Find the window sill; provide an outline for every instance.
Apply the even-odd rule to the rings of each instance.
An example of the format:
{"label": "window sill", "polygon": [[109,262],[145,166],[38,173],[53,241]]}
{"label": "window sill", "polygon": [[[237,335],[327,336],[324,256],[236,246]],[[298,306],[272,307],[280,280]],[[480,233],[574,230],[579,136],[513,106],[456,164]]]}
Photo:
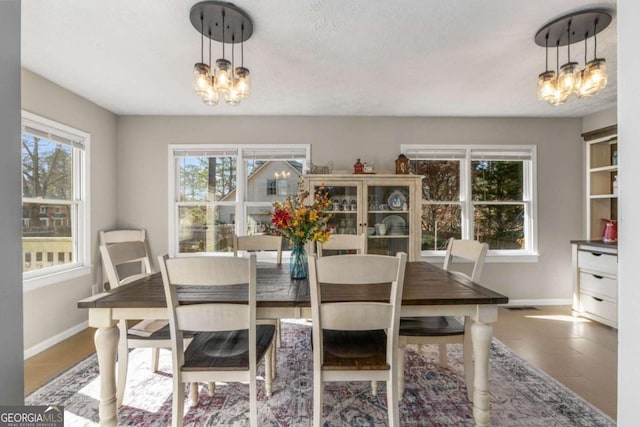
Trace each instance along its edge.
{"label": "window sill", "polygon": [[69,269],[62,271],[54,272],[47,274],[39,275],[35,277],[23,278],[23,293],[30,292],[40,288],[60,283],[69,280],[85,276],[89,276],[91,273],[92,266],[82,266]]}
{"label": "window sill", "polygon": [[[487,255],[484,262],[487,263],[537,263],[539,258],[539,254],[534,254],[508,255]],[[442,263],[444,260],[444,255],[430,255],[426,256],[422,256],[421,259],[423,261],[435,263]]]}

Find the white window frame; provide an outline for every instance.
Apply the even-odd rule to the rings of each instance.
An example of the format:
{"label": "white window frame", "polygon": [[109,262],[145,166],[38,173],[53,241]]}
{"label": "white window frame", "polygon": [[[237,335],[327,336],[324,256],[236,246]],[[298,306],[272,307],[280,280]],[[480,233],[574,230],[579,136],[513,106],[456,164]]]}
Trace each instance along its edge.
{"label": "white window frame", "polygon": [[265,205],[265,202],[251,202],[246,200],[247,190],[246,161],[257,159],[280,160],[293,160],[291,153],[304,152],[304,161],[305,167],[310,164],[311,154],[311,144],[170,144],[168,148],[168,232],[169,256],[173,257],[203,255],[229,256],[233,254],[218,252],[179,253],[179,230],[177,222],[178,216],[178,210],[180,206],[197,205],[202,205],[204,202],[179,202],[179,157],[177,153],[187,152],[195,157],[199,155],[203,156],[210,152],[223,152],[235,153],[236,161],[236,200],[232,202],[215,202],[219,206],[235,206],[235,233],[239,235],[246,229],[245,221],[248,207]]}
{"label": "white window frame", "polygon": [[[502,160],[516,159],[520,153],[529,159],[523,161],[523,200],[514,202],[495,202],[495,204],[506,205],[511,204],[524,205],[525,215],[524,223],[525,235],[525,248],[520,250],[489,250],[485,262],[537,262],[539,254],[538,249],[537,190],[537,149],[535,145],[443,145],[403,144],[400,151],[412,160],[436,160],[436,155],[443,160],[447,159],[460,161],[460,200],[436,202],[422,201],[422,205],[445,204],[459,204],[462,212],[461,225],[462,239],[473,239],[474,222],[473,211],[474,205],[486,205],[492,203],[485,201],[473,201],[471,191],[471,162],[479,158],[476,153],[494,153],[490,159]],[[445,254],[444,250],[426,250],[421,252],[423,258],[429,261],[441,261]],[[452,153],[457,152],[457,158],[447,157],[447,152]]]}
{"label": "white window frame", "polygon": [[[23,292],[28,292],[46,286],[52,285],[75,278],[91,274],[90,251],[90,193],[89,189],[90,181],[90,134],[47,118],[22,110],[22,123],[21,142],[26,126],[71,142],[67,145],[72,146],[73,166],[73,195],[72,200],[51,200],[55,205],[65,204],[75,207],[75,215],[71,216],[72,230],[73,252],[76,258],[73,262],[61,265],[57,265],[23,273]],[[22,203],[42,203],[43,199],[22,197]]]}

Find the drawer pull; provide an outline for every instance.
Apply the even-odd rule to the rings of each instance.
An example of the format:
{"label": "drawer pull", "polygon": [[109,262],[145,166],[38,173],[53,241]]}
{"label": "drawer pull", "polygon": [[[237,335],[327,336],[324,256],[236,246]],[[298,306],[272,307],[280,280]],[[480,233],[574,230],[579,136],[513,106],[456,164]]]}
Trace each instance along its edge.
{"label": "drawer pull", "polygon": [[593,299],[599,302],[602,302],[603,300],[603,299],[593,296],[592,297]]}
{"label": "drawer pull", "polygon": [[593,277],[597,279],[603,279],[603,276],[599,276],[599,275],[592,274]]}
{"label": "drawer pull", "polygon": [[598,257],[602,255],[602,253],[591,252],[592,255],[594,256],[598,256]]}

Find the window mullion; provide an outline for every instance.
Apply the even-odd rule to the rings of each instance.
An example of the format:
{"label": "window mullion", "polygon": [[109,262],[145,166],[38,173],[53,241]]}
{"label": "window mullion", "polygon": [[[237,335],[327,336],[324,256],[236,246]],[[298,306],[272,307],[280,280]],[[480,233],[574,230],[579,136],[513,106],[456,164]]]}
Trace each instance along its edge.
{"label": "window mullion", "polygon": [[460,179],[461,187],[460,194],[462,205],[462,239],[473,239],[473,213],[471,175],[470,171],[471,165],[470,155],[472,150],[468,149],[466,151],[465,159],[461,160],[462,164],[460,168]]}

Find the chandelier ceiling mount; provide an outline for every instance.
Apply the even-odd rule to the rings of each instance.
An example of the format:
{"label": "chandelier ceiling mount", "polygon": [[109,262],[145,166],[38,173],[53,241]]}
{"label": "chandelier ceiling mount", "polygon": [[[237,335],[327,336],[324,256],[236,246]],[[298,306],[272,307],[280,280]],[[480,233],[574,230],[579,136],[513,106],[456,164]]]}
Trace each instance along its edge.
{"label": "chandelier ceiling mount", "polygon": [[[190,11],[190,21],[200,35],[200,42],[201,54],[200,61],[194,65],[193,76],[193,87],[196,94],[200,96],[205,104],[211,106],[216,105],[222,97],[229,105],[235,105],[249,96],[251,89],[251,78],[249,70],[244,64],[244,42],[253,35],[253,22],[246,12],[233,4],[219,1],[204,1],[194,5]],[[211,40],[222,43],[221,56],[213,63],[211,58]],[[240,44],[239,64],[236,63],[235,44]],[[205,38],[208,38],[208,63],[205,63]],[[225,48],[226,44],[231,44],[231,57],[227,58]]]}

